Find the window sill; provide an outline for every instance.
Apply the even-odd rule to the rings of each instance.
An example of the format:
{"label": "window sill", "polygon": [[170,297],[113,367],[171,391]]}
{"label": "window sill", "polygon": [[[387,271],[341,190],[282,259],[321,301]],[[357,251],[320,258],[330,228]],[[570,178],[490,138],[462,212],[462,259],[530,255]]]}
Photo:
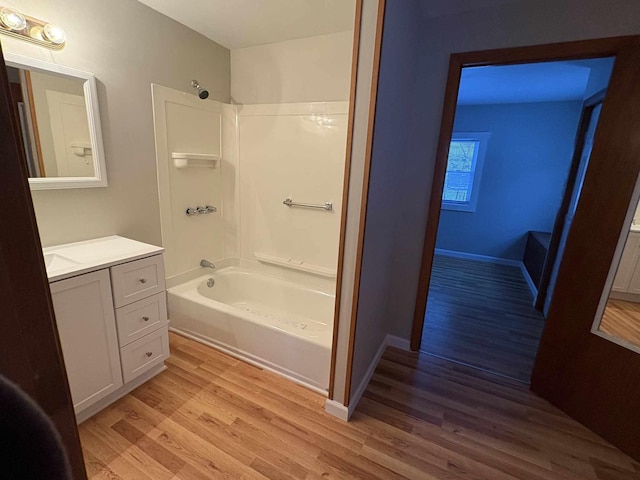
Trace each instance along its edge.
{"label": "window sill", "polygon": [[441,208],[443,210],[459,211],[461,212],[474,213],[476,210],[476,206],[469,203],[459,203],[442,201]]}

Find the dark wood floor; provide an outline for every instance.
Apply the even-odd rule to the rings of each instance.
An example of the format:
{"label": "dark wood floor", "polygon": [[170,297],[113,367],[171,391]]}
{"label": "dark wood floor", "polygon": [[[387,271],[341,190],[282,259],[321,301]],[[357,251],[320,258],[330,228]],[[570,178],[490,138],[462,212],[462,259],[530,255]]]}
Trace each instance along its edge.
{"label": "dark wood floor", "polygon": [[295,384],[189,340],[171,334],[172,355],[166,371],[79,426],[89,478],[117,480],[295,479],[302,480],[342,479],[391,480],[640,480],[640,465],[532,393],[524,384],[422,354],[415,354],[388,348],[351,422],[345,423],[323,412],[324,398]]}
{"label": "dark wood floor", "polygon": [[611,335],[625,340],[635,345],[640,346],[640,303],[631,302],[617,299],[610,298],[607,303],[600,326],[601,330]]}
{"label": "dark wood floor", "polygon": [[484,369],[528,383],[530,378],[544,324],[544,316],[533,307],[533,298],[520,269],[516,267],[436,255],[433,267],[421,347],[424,352]]}

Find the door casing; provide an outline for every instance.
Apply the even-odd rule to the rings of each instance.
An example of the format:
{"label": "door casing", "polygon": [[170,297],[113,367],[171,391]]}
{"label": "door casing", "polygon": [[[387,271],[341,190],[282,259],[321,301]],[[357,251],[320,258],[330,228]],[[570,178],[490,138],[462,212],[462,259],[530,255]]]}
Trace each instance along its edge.
{"label": "door casing", "polygon": [[451,57],[431,192],[410,347],[415,351],[419,349],[422,333],[439,220],[450,138],[452,134],[462,68],[472,66],[503,65],[616,56],[616,61],[607,96],[604,103],[582,192],[558,272],[555,288],[532,376],[531,389],[636,459],[640,459],[640,408],[640,355],[590,333],[592,326],[640,169],[640,69],[640,36],[628,36],[454,54]]}

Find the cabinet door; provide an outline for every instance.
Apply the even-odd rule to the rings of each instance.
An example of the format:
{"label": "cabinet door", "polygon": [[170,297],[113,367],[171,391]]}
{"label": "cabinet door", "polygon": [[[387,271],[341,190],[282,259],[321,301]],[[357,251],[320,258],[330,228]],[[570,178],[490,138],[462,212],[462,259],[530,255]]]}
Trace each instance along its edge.
{"label": "cabinet door", "polygon": [[108,269],[95,272],[52,283],[51,290],[56,319],[75,412],[77,414],[119,388],[123,384],[113,304]]}
{"label": "cabinet door", "polygon": [[[640,234],[634,232],[630,232],[618,267],[612,288],[614,291],[623,292],[628,292],[633,288],[631,284],[635,278],[634,272],[638,264],[638,256],[640,245]],[[635,279],[637,284],[640,278]]]}

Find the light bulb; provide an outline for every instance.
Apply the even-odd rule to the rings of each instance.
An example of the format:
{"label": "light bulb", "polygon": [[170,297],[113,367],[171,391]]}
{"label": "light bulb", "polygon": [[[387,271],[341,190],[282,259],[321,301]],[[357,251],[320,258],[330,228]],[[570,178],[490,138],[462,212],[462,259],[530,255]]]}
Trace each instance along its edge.
{"label": "light bulb", "polygon": [[63,28],[57,25],[53,24],[46,24],[44,27],[44,36],[52,43],[58,45],[64,44],[66,40],[66,33]]}
{"label": "light bulb", "polygon": [[26,18],[20,13],[8,8],[3,8],[0,12],[0,20],[8,29],[13,30],[19,31],[25,29],[27,25]]}
{"label": "light bulb", "polygon": [[43,27],[39,26],[35,26],[33,27],[32,27],[29,33],[30,37],[36,40],[42,41],[46,41],[45,40],[43,33]]}

